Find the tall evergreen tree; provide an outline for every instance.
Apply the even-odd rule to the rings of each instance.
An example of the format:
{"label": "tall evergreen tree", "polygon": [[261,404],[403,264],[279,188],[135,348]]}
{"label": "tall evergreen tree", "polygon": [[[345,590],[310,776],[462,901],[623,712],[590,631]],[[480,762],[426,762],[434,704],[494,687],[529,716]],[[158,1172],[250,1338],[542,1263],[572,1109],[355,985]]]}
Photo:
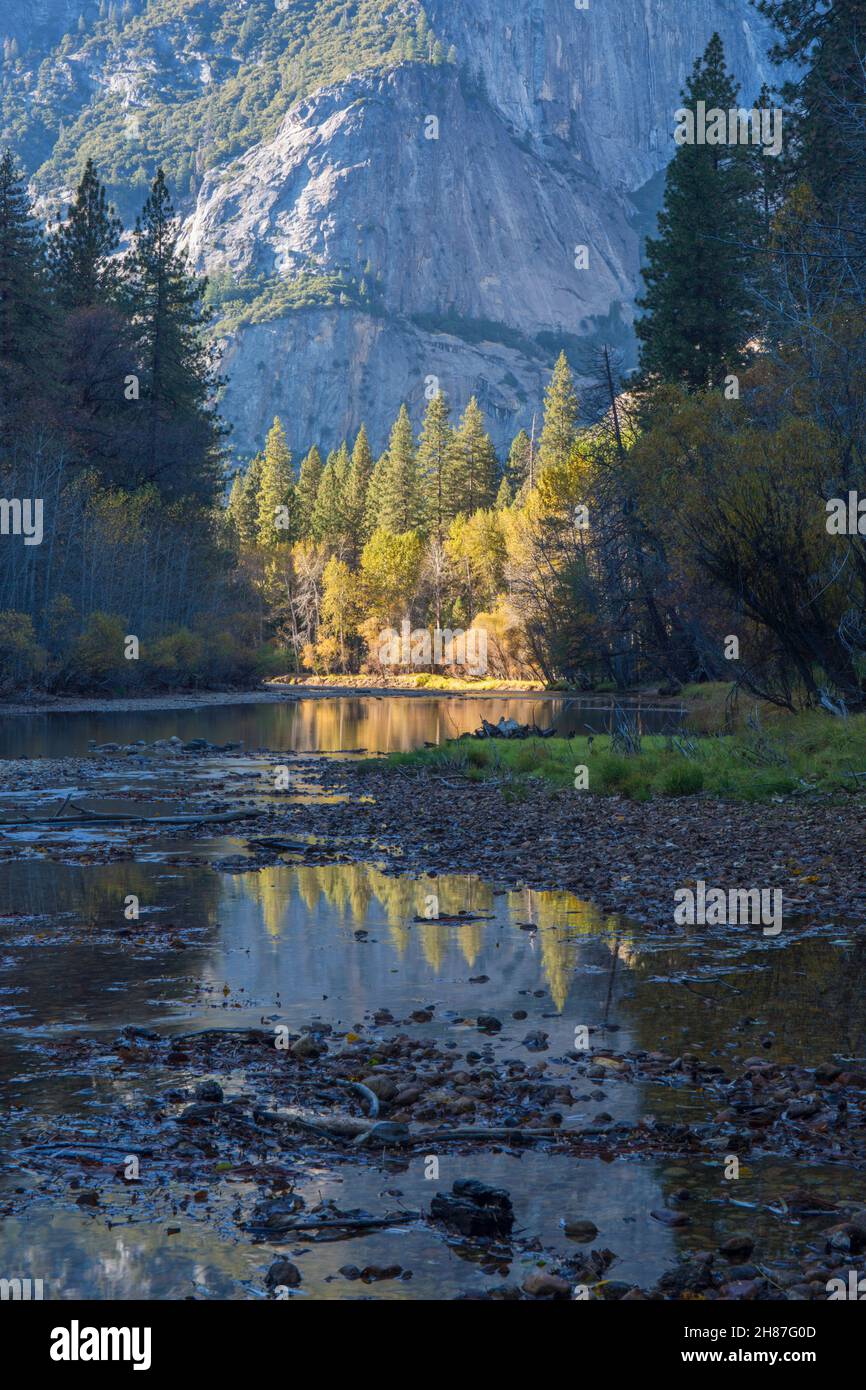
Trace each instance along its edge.
{"label": "tall evergreen tree", "polygon": [[438,541],[442,541],[447,524],[453,514],[449,507],[449,473],[454,442],[454,432],[450,420],[450,411],[447,398],[443,392],[439,391],[429,402],[421,432],[418,455],[418,465],[427,500],[427,510],[434,533]]}
{"label": "tall evergreen tree", "polygon": [[206,282],[191,275],[178,245],[179,229],[161,168],[136,225],[126,287],[136,327],[138,353],[143,371],[141,395],[146,417],[143,453],[145,479],[157,483],[162,491],[211,499],[221,478],[221,429],[213,400],[219,383],[216,373],[216,349],[206,341],[205,331],[211,315],[203,304]]}
{"label": "tall evergreen tree", "polygon": [[530,473],[531,455],[531,441],[525,430],[521,429],[515,437],[511,446],[505,472],[512,496],[516,495],[527,481]]}
{"label": "tall evergreen tree", "polygon": [[347,496],[345,509],[352,556],[357,558],[369,535],[366,526],[366,508],[368,492],[374,466],[373,459],[365,426],[362,424],[358,432],[353,449],[347,489]]}
{"label": "tall evergreen tree", "polygon": [[[637,304],[646,312],[635,328],[642,343],[641,368],[649,375],[697,389],[711,385],[721,386],[726,374],[743,363],[746,346],[758,323],[753,287],[755,271],[754,247],[758,233],[755,204],[754,166],[746,144],[682,143],[668,168],[664,205],[658,220],[659,237],[647,243],[646,294]],[[726,68],[722,40],[714,33],[702,58],[697,60],[682,96],[682,108],[697,113],[698,101],[726,113],[737,106],[738,88]]]}
{"label": "tall evergreen tree", "polygon": [[366,538],[369,539],[373,532],[381,527],[382,500],[389,464],[388,455],[386,450],[375,463],[368,487],[365,504],[364,523]]}
{"label": "tall evergreen tree", "polygon": [[321,478],[311,522],[312,537],[337,548],[347,535],[348,527],[346,508],[351,461],[345,441],[339,449],[328,456]]}
{"label": "tall evergreen tree", "polygon": [[258,544],[259,532],[259,495],[264,465],[264,454],[258,453],[250,462],[243,477],[241,491],[236,516],[237,529],[243,548],[251,549]]}
{"label": "tall evergreen tree", "polygon": [[571,456],[575,442],[579,409],[578,400],[570,367],[564,351],[559,356],[545,394],[543,427],[539,444],[538,463],[540,472],[550,466],[562,466]]}
{"label": "tall evergreen tree", "polygon": [[494,446],[485,428],[484,417],[476,399],[472,396],[455,432],[451,452],[447,493],[449,516],[463,513],[469,516],[479,509],[492,507],[499,484],[499,468]]}
{"label": "tall evergreen tree", "polygon": [[242,471],[238,469],[233,476],[226,507],[226,520],[240,543],[243,511],[243,484],[244,480]]}
{"label": "tall evergreen tree", "polygon": [[407,407],[403,403],[391,434],[387,455],[387,462],[381,481],[381,493],[379,499],[379,526],[394,534],[400,534],[424,526],[426,512],[424,494],[418,467],[418,462],[411,422]]}
{"label": "tall evergreen tree", "polygon": [[122,225],[108,201],[105,188],[99,179],[92,159],[88,159],[66,220],[49,240],[48,256],[55,295],[64,310],[111,303],[116,297],[119,267],[115,255],[120,244]]}
{"label": "tall evergreen tree", "polygon": [[781,37],[772,55],[778,62],[798,67],[800,71],[783,88],[784,97],[794,108],[800,170],[821,205],[838,207],[855,191],[861,206],[866,187],[863,153],[863,135],[866,128],[866,78],[863,71],[866,52],[866,5],[860,0],[754,0],[759,10],[772,21]]}
{"label": "tall evergreen tree", "polygon": [[258,491],[256,524],[259,544],[266,546],[291,541],[297,538],[293,533],[297,509],[292,459],[281,420],[276,416],[266,439]]}
{"label": "tall evergreen tree", "polygon": [[297,490],[299,510],[299,523],[302,535],[306,536],[311,533],[313,511],[315,506],[324,467],[321,455],[316,445],[313,445],[301,463]]}
{"label": "tall evergreen tree", "polygon": [[45,272],[44,244],[34,218],[23,177],[17,168],[10,151],[6,150],[0,161],[0,447],[8,445],[13,435],[16,422],[23,417],[25,400],[31,407],[46,393],[43,379],[50,360],[45,351],[48,332],[48,302]]}

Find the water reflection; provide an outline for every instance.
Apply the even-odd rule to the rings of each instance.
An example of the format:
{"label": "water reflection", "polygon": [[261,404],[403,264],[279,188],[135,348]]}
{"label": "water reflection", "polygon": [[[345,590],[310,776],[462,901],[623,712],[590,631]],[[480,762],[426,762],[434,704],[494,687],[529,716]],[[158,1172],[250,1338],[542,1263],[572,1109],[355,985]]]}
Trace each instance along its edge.
{"label": "water reflection", "polygon": [[[216,745],[242,741],[247,749],[268,748],[305,752],[367,749],[371,752],[408,751],[429,742],[438,744],[479,726],[482,717],[496,723],[502,716],[545,728],[553,724],[564,735],[609,729],[610,705],[573,699],[531,696],[504,698],[362,696],[288,700],[274,704],[213,706],[197,709],[38,715],[8,718],[0,724],[0,758],[73,756],[86,754],[90,742],[129,744],[141,739],[150,742],[175,736],[185,740],[204,737]],[[677,711],[636,706],[636,718],[643,733],[674,730],[680,725]]]}
{"label": "water reflection", "polygon": [[[29,1114],[74,1116],[98,1135],[101,1108],[121,1097],[130,1109],[183,1077],[94,1066],[41,1055],[43,1037],[138,1024],[170,1029],[254,1025],[278,1019],[296,1027],[316,1017],[340,1027],[370,1026],[373,1010],[386,1007],[401,1021],[422,1005],[434,1005],[432,1021],[411,1028],[467,1051],[536,1061],[521,1045],[528,1032],[548,1033],[547,1065],[573,1078],[576,1102],[565,1125],[594,1123],[600,1111],[635,1124],[644,1114],[704,1120],[709,1102],[698,1092],[659,1086],[583,1082],[570,1067],[576,1025],[610,1026],[594,1039],[623,1052],[640,1048],[750,1056],[771,1033],[779,1060],[862,1049],[866,950],[854,933],[808,933],[760,943],[723,931],[654,933],[562,892],[506,891],[472,876],[396,877],[371,865],[285,866],[231,874],[203,861],[193,866],[158,861],[74,867],[38,860],[0,866],[0,1000],[6,1045],[0,1054],[0,1097],[15,1129]],[[736,1195],[749,1203],[748,1213],[735,1205],[719,1164],[586,1160],[527,1151],[454,1158],[447,1177],[476,1175],[510,1190],[520,1224],[552,1248],[569,1248],[559,1223],[564,1215],[594,1220],[600,1244],[617,1253],[614,1277],[649,1284],[685,1249],[711,1249],[746,1221],[770,1257],[790,1247],[792,1232],[769,1208],[805,1176],[794,1162],[754,1162]],[[154,1206],[144,1220],[131,1209],[129,1227],[73,1209],[73,1196],[59,1189],[37,1190],[25,1219],[7,1220],[0,1229],[2,1267],[46,1279],[48,1297],[261,1297],[270,1252],[240,1239],[231,1215],[246,1189],[232,1176],[211,1187],[207,1213],[193,1204],[179,1212],[169,1189],[151,1194]],[[302,1297],[433,1298],[491,1285],[495,1278],[419,1228],[304,1251]],[[425,1208],[431,1195],[420,1160],[396,1175],[338,1162],[311,1177],[303,1194],[379,1209],[385,1188],[398,1187],[406,1206]],[[341,1264],[396,1263],[413,1271],[411,1284],[394,1281],[368,1290],[339,1276]],[[673,1232],[648,1217],[684,1184],[693,1190],[691,1227]],[[807,1172],[808,1185],[834,1195],[851,1190],[853,1175],[837,1167]],[[474,1023],[482,1011],[500,1017],[503,1031],[491,1040]],[[130,925],[122,909],[130,892],[140,899],[141,919]],[[507,1276],[518,1281],[532,1270],[531,1257],[518,1257]],[[228,838],[210,847],[215,860],[242,847]],[[22,1174],[0,1171],[0,1187],[22,1183]],[[441,919],[424,918],[434,896]]]}

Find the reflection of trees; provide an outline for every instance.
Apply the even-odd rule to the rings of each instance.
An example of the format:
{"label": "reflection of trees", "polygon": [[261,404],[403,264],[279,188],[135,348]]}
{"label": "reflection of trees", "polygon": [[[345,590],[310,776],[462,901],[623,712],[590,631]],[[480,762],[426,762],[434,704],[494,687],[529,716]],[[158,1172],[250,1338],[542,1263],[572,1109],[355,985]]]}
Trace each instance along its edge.
{"label": "reflection of trees", "polygon": [[593,905],[569,893],[560,891],[538,892],[527,888],[507,895],[511,921],[536,922],[545,976],[556,1008],[560,1011],[564,1008],[580,953],[581,938],[605,939],[611,949],[615,949],[617,941],[626,941],[622,926]]}
{"label": "reflection of trees", "polygon": [[[129,895],[138,896],[142,911],[160,906],[168,895],[160,880],[165,871],[151,864],[132,861],[93,865],[67,865],[44,861],[27,860],[4,864],[0,870],[0,914],[25,912],[29,915],[55,917],[72,912],[81,928],[127,926],[124,916],[124,900]],[[201,908],[207,922],[214,922],[221,891],[217,877],[207,867],[195,873],[194,888],[197,908]]]}
{"label": "reflection of trees", "polygon": [[[428,917],[429,898],[437,899],[440,918],[471,912],[482,916],[494,912],[497,900],[491,885],[467,875],[446,875],[416,879],[388,875],[367,864],[271,868],[238,876],[237,882],[260,909],[265,928],[275,939],[291,929],[298,916],[292,905],[303,906],[304,914],[313,917],[324,908],[354,929],[370,925],[371,918],[381,917],[397,956],[403,956],[415,934],[425,960],[435,972],[441,970],[454,942],[468,965],[473,968],[484,947],[489,922],[482,920],[454,924]],[[504,895],[504,909],[511,923],[534,921],[537,926],[543,970],[557,1009],[564,1007],[581,949],[581,938],[602,939],[619,960],[630,964],[635,949],[624,927],[586,902],[566,892],[538,892],[526,889]]]}

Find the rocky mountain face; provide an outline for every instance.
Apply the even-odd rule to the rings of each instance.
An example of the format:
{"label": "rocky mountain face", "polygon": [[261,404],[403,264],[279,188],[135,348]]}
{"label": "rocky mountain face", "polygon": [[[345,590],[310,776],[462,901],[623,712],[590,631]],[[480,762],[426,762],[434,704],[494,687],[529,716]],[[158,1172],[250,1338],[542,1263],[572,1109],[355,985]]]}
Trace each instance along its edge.
{"label": "rocky mountain face", "polygon": [[365,419],[375,448],[385,446],[389,422],[404,399],[418,420],[431,386],[439,383],[458,410],[477,394],[501,448],[521,426],[530,430],[552,360],[564,345],[580,372],[601,340],[615,343],[634,361],[631,326],[639,283],[641,243],[659,205],[665,165],[673,150],[673,115],[685,74],[717,28],[749,105],[774,74],[766,56],[771,36],[746,0],[693,0],[685,7],[662,0],[593,0],[585,12],[568,0],[439,0],[428,7],[432,23],[455,44],[461,66],[404,63],[389,72],[363,74],[317,93],[288,113],[275,136],[205,178],[187,228],[188,248],[199,268],[233,276],[299,276],[317,269],[335,271],[374,288],[373,302],[315,306],[236,327],[228,341],[226,408],[242,450],[258,442],[275,411],[285,419],[295,448],[317,438],[328,448]]}
{"label": "rocky mountain face", "polygon": [[[198,269],[210,273],[229,382],[223,403],[240,456],[258,448],[275,413],[283,418],[294,450],[333,445],[366,421],[374,448],[380,448],[403,399],[418,423],[428,395],[440,384],[458,412],[475,393],[502,449],[521,426],[530,430],[552,362],[564,346],[580,375],[600,341],[615,343],[634,362],[633,305],[639,289],[642,238],[652,229],[673,144],[674,113],[687,71],[717,29],[747,105],[776,75],[767,58],[771,34],[749,0],[590,0],[584,10],[573,0],[427,0],[424,14],[419,0],[264,0],[246,7],[217,0],[5,0],[0,29],[18,53],[4,68],[5,120],[23,156],[39,146],[31,166],[43,199],[67,190],[80,150],[96,154],[116,187],[140,183],[157,158],[174,174],[186,245]],[[323,84],[318,73],[347,74]]]}

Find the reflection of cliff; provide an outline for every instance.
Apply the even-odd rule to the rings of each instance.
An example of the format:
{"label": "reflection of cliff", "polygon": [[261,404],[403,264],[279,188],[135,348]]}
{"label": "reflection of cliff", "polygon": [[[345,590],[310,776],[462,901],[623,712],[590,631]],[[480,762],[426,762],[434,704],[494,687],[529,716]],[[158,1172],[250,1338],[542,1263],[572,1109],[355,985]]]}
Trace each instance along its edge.
{"label": "reflection of cliff", "polygon": [[[538,928],[537,945],[544,975],[557,1010],[564,1008],[585,940],[601,940],[628,965],[633,947],[620,924],[569,893],[520,890],[497,897],[490,885],[462,875],[412,879],[387,875],[367,864],[281,867],[239,875],[234,882],[260,910],[262,925],[275,942],[298,928],[315,931],[315,922],[325,914],[355,929],[384,926],[395,954],[403,958],[414,938],[426,963],[438,974],[456,949],[467,966],[473,968],[486,947],[495,942],[502,925],[534,922]],[[437,899],[440,918],[473,912],[482,918],[495,913],[498,919],[469,921],[456,924],[427,917],[432,897]]]}

